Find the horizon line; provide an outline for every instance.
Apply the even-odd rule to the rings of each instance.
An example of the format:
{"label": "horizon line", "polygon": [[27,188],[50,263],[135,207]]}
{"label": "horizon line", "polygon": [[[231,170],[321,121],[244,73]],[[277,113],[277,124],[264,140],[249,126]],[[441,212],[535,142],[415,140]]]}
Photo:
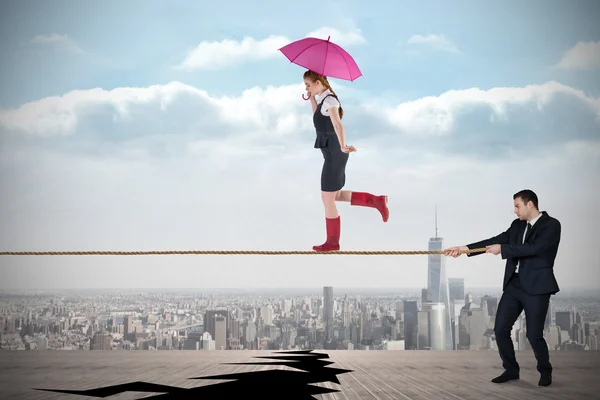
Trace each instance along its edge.
{"label": "horizon line", "polygon": [[[276,287],[249,287],[245,286],[235,287],[154,287],[150,286],[142,287],[80,287],[44,288],[39,287],[35,288],[1,288],[0,292],[21,291],[42,291],[81,290],[85,291],[90,290],[191,290],[222,290],[226,291],[235,290],[242,291],[265,290],[273,291],[274,290],[321,290],[325,287],[331,286],[335,290],[382,290],[405,291],[420,291],[426,287],[415,286],[411,287],[389,286],[336,286],[329,284],[325,285],[314,286]],[[560,292],[575,290],[597,291],[600,292],[600,288],[596,287],[574,286],[570,286],[561,288]],[[465,293],[474,290],[493,290],[502,291],[501,285],[497,286],[471,286],[468,291],[465,287]]]}

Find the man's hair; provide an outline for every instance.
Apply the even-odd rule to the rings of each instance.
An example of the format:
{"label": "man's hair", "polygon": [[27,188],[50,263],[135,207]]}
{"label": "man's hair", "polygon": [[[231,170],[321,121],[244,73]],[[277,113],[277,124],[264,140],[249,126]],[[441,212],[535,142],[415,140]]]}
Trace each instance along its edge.
{"label": "man's hair", "polygon": [[515,195],[514,193],[513,199],[521,198],[523,202],[526,205],[531,200],[536,210],[539,210],[538,203],[538,198],[536,194],[531,190],[527,189],[519,191]]}

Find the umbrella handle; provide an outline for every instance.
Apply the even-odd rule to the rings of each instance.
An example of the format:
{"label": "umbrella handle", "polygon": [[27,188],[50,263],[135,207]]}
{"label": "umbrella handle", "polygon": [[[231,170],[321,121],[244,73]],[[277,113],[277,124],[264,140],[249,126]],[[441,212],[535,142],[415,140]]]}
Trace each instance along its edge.
{"label": "umbrella handle", "polygon": [[310,99],[312,97],[310,95],[307,97],[306,98],[304,94],[302,94],[302,98],[306,101]]}

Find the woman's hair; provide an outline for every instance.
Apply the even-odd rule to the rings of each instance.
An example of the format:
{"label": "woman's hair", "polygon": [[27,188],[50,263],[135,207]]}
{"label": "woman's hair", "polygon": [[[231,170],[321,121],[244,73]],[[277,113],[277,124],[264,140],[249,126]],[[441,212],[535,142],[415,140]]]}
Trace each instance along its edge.
{"label": "woman's hair", "polygon": [[[307,70],[304,74],[303,78],[311,80],[313,82],[320,81],[331,93],[335,95],[335,93],[327,79],[327,77],[310,70]],[[340,113],[340,118],[342,118],[344,114],[344,113],[343,109],[340,103],[339,115]]]}

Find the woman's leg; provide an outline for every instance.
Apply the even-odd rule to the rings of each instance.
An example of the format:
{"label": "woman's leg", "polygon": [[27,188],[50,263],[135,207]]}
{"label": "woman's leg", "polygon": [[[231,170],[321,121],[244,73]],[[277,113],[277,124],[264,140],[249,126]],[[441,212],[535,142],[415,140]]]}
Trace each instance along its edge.
{"label": "woman's leg", "polygon": [[336,191],[335,201],[342,202],[349,202],[351,201],[352,191],[345,190],[341,190],[337,192]]}
{"label": "woman's leg", "polygon": [[341,191],[333,192],[327,192],[323,191],[321,195],[323,204],[324,205],[325,213],[326,218],[336,218],[339,216],[336,205],[336,201],[338,196]]}

